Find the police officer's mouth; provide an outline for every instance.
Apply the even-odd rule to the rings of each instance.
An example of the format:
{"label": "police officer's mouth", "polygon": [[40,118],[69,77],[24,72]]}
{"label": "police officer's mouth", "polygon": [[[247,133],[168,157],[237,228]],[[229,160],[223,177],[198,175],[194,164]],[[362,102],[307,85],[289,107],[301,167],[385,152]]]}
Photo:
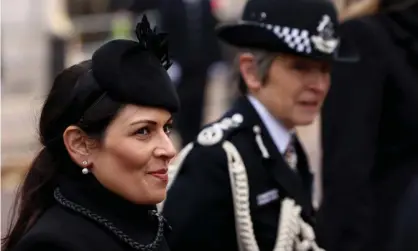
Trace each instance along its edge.
{"label": "police officer's mouth", "polygon": [[306,108],[317,108],[319,106],[320,102],[318,101],[299,101],[298,104]]}

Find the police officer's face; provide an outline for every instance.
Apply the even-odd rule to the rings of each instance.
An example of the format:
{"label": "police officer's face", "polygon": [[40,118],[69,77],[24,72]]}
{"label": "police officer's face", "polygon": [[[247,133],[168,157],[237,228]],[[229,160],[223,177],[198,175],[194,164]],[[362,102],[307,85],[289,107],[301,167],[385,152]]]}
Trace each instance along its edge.
{"label": "police officer's face", "polygon": [[123,108],[107,129],[104,139],[94,154],[92,161],[92,172],[99,181],[108,189],[130,201],[140,204],[156,204],[165,199],[167,182],[167,172],[169,161],[175,156],[176,151],[169,136],[171,128],[171,114],[167,111],[155,108],[129,105]]}
{"label": "police officer's face", "polygon": [[288,128],[292,128],[296,126],[311,124],[319,112],[330,85],[330,64],[326,62],[313,60],[290,55],[279,55],[273,62],[271,66],[265,83],[254,81],[251,83],[246,82],[250,92],[259,99],[274,116],[282,121]]}

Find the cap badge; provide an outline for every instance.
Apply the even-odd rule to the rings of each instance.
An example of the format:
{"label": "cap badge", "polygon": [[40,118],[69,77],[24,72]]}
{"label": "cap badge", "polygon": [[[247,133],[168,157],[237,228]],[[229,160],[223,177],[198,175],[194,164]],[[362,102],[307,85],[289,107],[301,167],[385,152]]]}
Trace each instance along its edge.
{"label": "cap badge", "polygon": [[318,35],[311,36],[311,40],[314,45],[316,49],[324,53],[330,54],[334,52],[339,43],[339,39],[335,38],[334,35],[334,31],[333,24],[330,17],[328,15],[324,15],[321,20],[317,28]]}

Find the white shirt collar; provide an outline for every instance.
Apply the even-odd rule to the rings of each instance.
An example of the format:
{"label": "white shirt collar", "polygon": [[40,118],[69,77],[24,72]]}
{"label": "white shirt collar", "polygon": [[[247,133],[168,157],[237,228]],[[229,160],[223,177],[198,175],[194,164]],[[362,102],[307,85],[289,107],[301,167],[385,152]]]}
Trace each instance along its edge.
{"label": "white shirt collar", "polygon": [[260,118],[267,129],[269,134],[271,137],[274,143],[279,150],[281,154],[284,154],[290,142],[293,132],[284,127],[284,126],[278,119],[274,118],[271,114],[261,102],[251,95],[247,95],[247,97],[250,102],[260,117]]}

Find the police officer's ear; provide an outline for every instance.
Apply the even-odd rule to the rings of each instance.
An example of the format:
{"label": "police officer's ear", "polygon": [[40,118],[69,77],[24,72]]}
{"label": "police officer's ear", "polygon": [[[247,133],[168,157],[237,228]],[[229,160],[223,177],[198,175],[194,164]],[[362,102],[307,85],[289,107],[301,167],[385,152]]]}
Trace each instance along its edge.
{"label": "police officer's ear", "polygon": [[249,91],[257,91],[262,87],[262,83],[257,73],[257,68],[254,55],[250,53],[243,53],[239,55],[239,67],[241,75]]}

